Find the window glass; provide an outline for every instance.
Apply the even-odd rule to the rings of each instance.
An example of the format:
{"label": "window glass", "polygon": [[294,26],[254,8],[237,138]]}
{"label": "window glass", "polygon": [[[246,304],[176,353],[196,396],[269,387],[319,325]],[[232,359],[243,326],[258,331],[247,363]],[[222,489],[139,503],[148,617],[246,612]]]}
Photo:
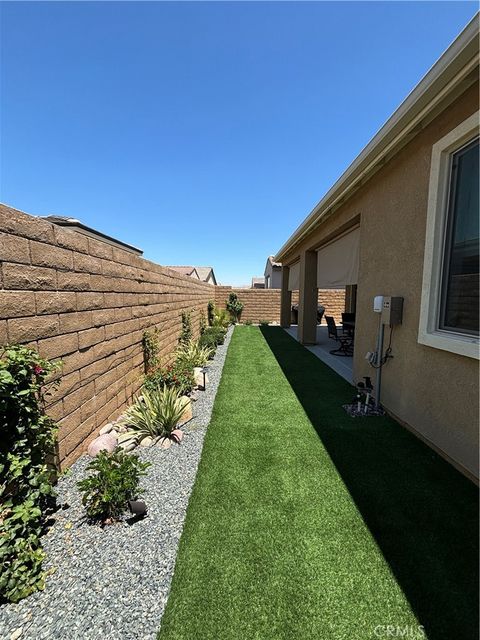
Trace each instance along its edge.
{"label": "window glass", "polygon": [[440,329],[462,333],[478,335],[479,331],[479,142],[478,138],[453,154],[451,160],[450,186],[447,218],[440,318]]}

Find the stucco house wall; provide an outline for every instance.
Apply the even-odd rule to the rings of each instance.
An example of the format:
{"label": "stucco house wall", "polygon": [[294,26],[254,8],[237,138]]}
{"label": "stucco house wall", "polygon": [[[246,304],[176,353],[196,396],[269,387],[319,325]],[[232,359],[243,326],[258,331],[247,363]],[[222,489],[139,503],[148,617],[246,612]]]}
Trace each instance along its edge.
{"label": "stucco house wall", "polygon": [[354,379],[359,380],[365,375],[372,375],[373,370],[365,360],[365,352],[374,350],[379,317],[372,311],[374,295],[395,295],[404,297],[403,323],[395,328],[392,343],[394,358],[383,368],[382,403],[392,414],[466,473],[478,479],[478,424],[479,374],[478,360],[421,344],[418,340],[431,157],[433,144],[477,111],[479,86],[477,81],[450,104],[379,170],[311,234],[282,259],[286,265],[294,262],[303,251],[316,248],[356,223],[360,222],[360,258],[357,295],[356,336],[354,363]]}

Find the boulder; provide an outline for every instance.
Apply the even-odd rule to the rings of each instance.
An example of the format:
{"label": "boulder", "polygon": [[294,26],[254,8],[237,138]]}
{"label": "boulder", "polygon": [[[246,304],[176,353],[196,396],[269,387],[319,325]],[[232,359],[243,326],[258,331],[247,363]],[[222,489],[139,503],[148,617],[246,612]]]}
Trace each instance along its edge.
{"label": "boulder", "polygon": [[178,443],[180,443],[182,441],[184,434],[180,429],[176,429],[171,432],[171,437]]}
{"label": "boulder", "polygon": [[110,432],[114,429],[114,424],[112,423],[108,423],[100,429],[99,434],[102,435],[106,434]]}
{"label": "boulder", "polygon": [[182,404],[184,406],[184,410],[181,418],[178,425],[183,425],[192,419],[193,415],[192,410],[192,402],[188,396],[182,396],[179,400]]}
{"label": "boulder", "polygon": [[172,443],[170,439],[166,437],[161,437],[158,442],[158,446],[162,448],[163,449],[169,449]]}
{"label": "boulder", "polygon": [[114,450],[117,445],[117,440],[116,436],[111,433],[107,433],[99,436],[92,441],[88,447],[88,455],[91,457],[95,457],[100,451],[105,450],[110,453]]}
{"label": "boulder", "polygon": [[147,436],[143,438],[140,443],[140,446],[144,447],[148,447],[152,445],[153,443],[153,438],[149,436]]}

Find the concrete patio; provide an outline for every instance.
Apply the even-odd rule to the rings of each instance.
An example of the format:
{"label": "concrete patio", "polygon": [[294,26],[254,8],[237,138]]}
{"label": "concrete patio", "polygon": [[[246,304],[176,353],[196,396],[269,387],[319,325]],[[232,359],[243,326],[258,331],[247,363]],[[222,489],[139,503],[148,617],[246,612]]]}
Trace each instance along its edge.
{"label": "concrete patio", "polygon": [[[310,351],[316,355],[319,359],[331,368],[348,382],[353,384],[353,357],[340,356],[331,354],[330,351],[338,348],[339,344],[332,339],[328,337],[328,327],[325,325],[317,325],[317,344],[305,347]],[[297,331],[298,325],[292,325],[285,329],[292,337],[298,340]],[[341,325],[337,328],[341,331]]]}

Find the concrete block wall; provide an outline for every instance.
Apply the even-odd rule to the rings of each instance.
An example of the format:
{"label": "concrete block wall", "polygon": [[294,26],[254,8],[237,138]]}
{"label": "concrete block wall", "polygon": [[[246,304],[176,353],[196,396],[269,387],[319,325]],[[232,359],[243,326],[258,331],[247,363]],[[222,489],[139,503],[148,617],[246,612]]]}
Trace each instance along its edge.
{"label": "concrete block wall", "polygon": [[[280,301],[281,291],[278,289],[262,289],[234,288],[227,286],[217,286],[215,289],[215,302],[218,307],[225,308],[225,304],[229,294],[232,291],[236,292],[239,298],[244,304],[244,308],[241,315],[241,322],[250,321],[256,323],[262,320],[267,320],[270,322],[280,323]],[[332,315],[335,319],[337,323],[341,323],[341,314],[345,309],[345,289],[332,290],[328,289],[320,289],[318,295],[319,303],[326,307],[326,315]],[[292,305],[298,303],[298,290],[292,293]]]}
{"label": "concrete block wall", "polygon": [[80,455],[101,426],[121,414],[140,388],[144,364],[143,360],[142,337],[145,329],[157,327],[162,360],[168,362],[176,346],[181,328],[181,311],[192,311],[193,331],[198,332],[200,310],[206,313],[208,300],[215,298],[213,286],[182,275],[104,242],[61,227],[0,204],[0,345],[11,343],[28,343],[47,359],[63,360],[61,383],[48,403],[48,412],[59,424],[58,455],[63,467],[67,467]]}

